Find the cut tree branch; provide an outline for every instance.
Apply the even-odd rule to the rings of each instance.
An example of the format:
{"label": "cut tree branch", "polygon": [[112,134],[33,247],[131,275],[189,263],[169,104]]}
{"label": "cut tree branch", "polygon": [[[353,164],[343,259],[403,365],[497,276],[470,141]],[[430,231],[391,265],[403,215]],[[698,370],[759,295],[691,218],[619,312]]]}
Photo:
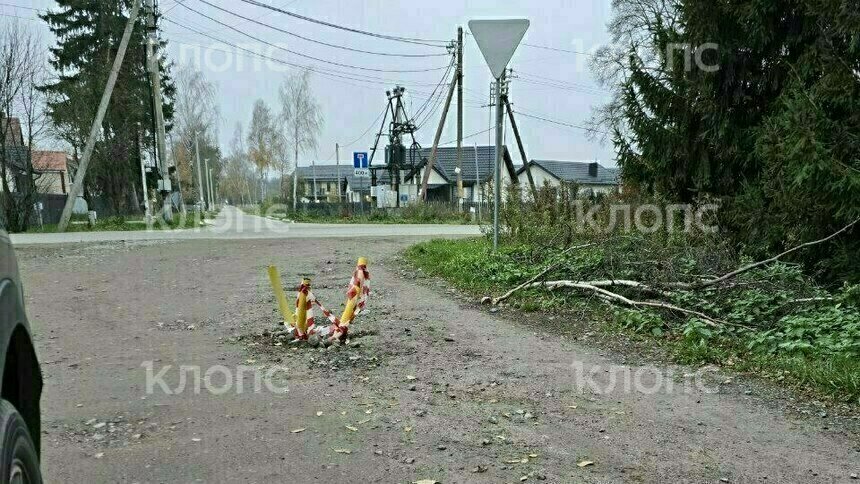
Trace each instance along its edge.
{"label": "cut tree branch", "polygon": [[[523,283],[508,291],[508,292],[501,296],[492,300],[492,304],[496,305],[508,299],[516,292],[533,283],[560,265],[564,260],[559,260],[549,265],[539,273]],[[587,248],[598,244],[595,243],[588,243],[575,246],[572,246],[564,250],[559,256],[562,256],[573,250]]]}
{"label": "cut tree branch", "polygon": [[[860,217],[849,224],[843,227],[839,230],[824,238],[813,241],[807,242],[789,249],[770,258],[750,264],[728,273],[718,278],[690,285],[688,287],[694,289],[699,289],[715,285],[720,283],[756,268],[776,261],[782,257],[802,249],[808,247],[823,243],[832,239],[851,229],[856,224],[860,221]],[[679,288],[684,286],[675,286]]]}

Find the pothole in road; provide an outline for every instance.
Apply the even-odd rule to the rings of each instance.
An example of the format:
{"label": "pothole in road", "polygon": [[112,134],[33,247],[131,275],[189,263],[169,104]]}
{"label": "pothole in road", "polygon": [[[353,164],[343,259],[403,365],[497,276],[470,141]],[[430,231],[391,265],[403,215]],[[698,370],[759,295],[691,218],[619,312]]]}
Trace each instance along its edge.
{"label": "pothole in road", "polygon": [[388,355],[385,351],[380,351],[377,342],[377,330],[359,329],[351,331],[349,339],[345,343],[337,342],[326,346],[321,343],[313,344],[306,341],[292,342],[289,335],[284,334],[282,330],[236,336],[235,341],[243,345],[254,358],[262,356],[279,363],[290,362],[304,362],[309,369],[335,372],[342,370],[376,369]]}

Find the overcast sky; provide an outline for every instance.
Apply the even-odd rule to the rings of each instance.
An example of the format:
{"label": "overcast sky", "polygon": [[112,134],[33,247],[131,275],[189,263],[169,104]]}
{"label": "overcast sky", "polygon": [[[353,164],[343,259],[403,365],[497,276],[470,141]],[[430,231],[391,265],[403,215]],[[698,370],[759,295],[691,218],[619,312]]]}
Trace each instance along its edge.
{"label": "overcast sky", "polygon": [[[305,55],[358,68],[331,65],[272,48],[192,12],[174,0],[161,0],[161,8],[168,19],[218,38],[223,44],[166,21],[161,26],[170,44],[168,56],[175,62],[199,67],[218,88],[221,113],[220,140],[225,152],[237,121],[248,126],[254,101],[260,97],[278,111],[278,87],[286,75],[299,69],[256,58],[225,44],[230,43],[294,64],[314,66],[321,71],[313,75],[313,87],[323,111],[325,123],[317,152],[300,155],[300,165],[314,159],[334,162],[334,144],[356,142],[341,149],[341,161],[349,162],[352,151],[368,151],[380,124],[375,121],[386,105],[385,91],[397,83],[407,88],[407,110],[411,115],[422,104],[440,80],[445,70],[405,73],[376,71],[436,69],[447,66],[449,57],[389,57],[342,50],[299,39],[218,10],[198,0],[179,2],[262,40]],[[523,43],[571,51],[590,52],[609,41],[605,26],[610,16],[609,1],[532,0],[410,1],[378,0],[259,0],[267,4],[327,22],[386,35],[427,39],[455,39],[457,28],[476,18],[521,17],[532,21]],[[597,89],[585,55],[522,45],[509,65],[519,77],[512,80],[511,97],[515,110],[567,124],[582,125],[589,119],[592,108],[606,101],[608,94]],[[270,11],[236,0],[206,0],[210,3],[301,36],[331,44],[375,52],[412,54],[445,53],[444,49],[387,40],[339,30]],[[596,159],[613,166],[613,147],[590,141],[584,131],[522,116],[517,119],[529,158],[573,160]],[[464,136],[488,129],[490,120],[487,105],[491,76],[472,36],[466,36],[464,56]],[[4,0],[0,5],[0,14],[34,18],[35,11],[6,6],[10,4],[42,8],[54,5],[50,0]],[[430,147],[441,112],[439,108],[415,137],[424,147]],[[456,139],[455,113],[452,107],[441,142]],[[491,131],[464,140],[466,145],[493,143]],[[54,42],[41,22],[28,22],[46,32],[46,42]],[[515,151],[513,136],[508,131],[507,146]]]}

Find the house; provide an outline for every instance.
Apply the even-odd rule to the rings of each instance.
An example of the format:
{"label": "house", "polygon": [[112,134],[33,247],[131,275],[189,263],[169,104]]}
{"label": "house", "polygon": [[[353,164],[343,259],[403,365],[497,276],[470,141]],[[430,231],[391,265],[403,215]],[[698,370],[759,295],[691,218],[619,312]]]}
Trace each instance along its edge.
{"label": "house", "polygon": [[10,118],[0,115],[0,131],[3,137],[3,143],[0,147],[3,151],[0,161],[4,166],[5,175],[10,191],[14,192],[18,191],[18,187],[26,185],[21,177],[25,176],[29,151],[24,142],[20,122],[18,118]]}
{"label": "house", "polygon": [[[476,203],[489,200],[492,192],[490,188],[495,164],[496,152],[495,146],[463,146],[461,153],[461,174],[464,191],[465,202]],[[437,157],[429,177],[427,199],[433,201],[453,201],[457,199],[457,148],[447,146],[437,148]],[[417,153],[415,170],[410,169],[401,171],[400,198],[401,204],[413,202],[419,197],[425,169],[433,148],[422,148]],[[390,175],[385,165],[374,167],[376,174],[376,183],[373,195],[379,207],[392,207],[397,205],[397,198],[390,185]],[[505,145],[502,154],[505,166],[514,165],[509,151]],[[508,184],[512,174],[503,168],[502,184]]]}
{"label": "house", "polygon": [[298,166],[298,177],[299,191],[304,194],[304,199],[315,200],[314,193],[316,188],[316,199],[322,201],[336,202],[338,198],[338,182],[340,182],[340,193],[344,200],[350,202],[360,202],[362,194],[366,197],[370,192],[370,179],[355,177],[352,165],[317,164],[313,166]]}
{"label": "house", "polygon": [[[574,182],[578,184],[580,195],[589,196],[601,193],[612,193],[620,191],[620,181],[618,168],[606,168],[596,161],[533,160],[529,160],[529,167],[537,187],[543,186],[546,182],[557,187],[561,182]],[[521,184],[527,184],[528,180],[525,167],[518,169],[517,175]]]}
{"label": "house", "polygon": [[67,194],[69,183],[67,167],[67,154],[62,151],[34,151],[32,155],[33,170],[39,174],[39,178],[37,184],[37,192],[47,194]]}

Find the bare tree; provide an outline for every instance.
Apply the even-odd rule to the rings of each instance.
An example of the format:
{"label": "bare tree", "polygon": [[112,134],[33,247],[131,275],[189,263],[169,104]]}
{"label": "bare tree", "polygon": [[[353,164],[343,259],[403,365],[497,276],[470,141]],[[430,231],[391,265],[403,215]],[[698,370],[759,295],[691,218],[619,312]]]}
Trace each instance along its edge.
{"label": "bare tree", "polygon": [[262,99],[258,99],[254,105],[251,122],[248,133],[248,155],[251,161],[258,170],[260,191],[260,200],[262,203],[264,195],[264,183],[266,174],[273,163],[275,144],[275,130],[274,119],[271,110]]}
{"label": "bare tree", "polygon": [[290,198],[289,194],[290,180],[289,174],[291,165],[290,158],[290,147],[286,137],[283,132],[276,130],[274,139],[273,160],[273,164],[279,175],[279,189],[282,203],[286,203]]}
{"label": "bare tree", "polygon": [[293,151],[293,208],[295,211],[297,204],[297,170],[299,154],[314,149],[318,148],[318,138],[324,122],[320,106],[313,93],[310,83],[310,71],[303,71],[286,78],[280,87],[279,94],[281,105],[280,117],[284,125],[284,134],[287,142]]}
{"label": "bare tree", "polygon": [[221,189],[221,195],[236,203],[243,204],[250,203],[253,199],[252,188],[256,185],[254,170],[248,159],[248,155],[244,143],[243,129],[241,123],[237,123],[227,156],[222,176]]}
{"label": "bare tree", "polygon": [[220,113],[216,99],[218,90],[215,85],[207,80],[202,73],[186,66],[180,66],[176,71],[176,91],[174,105],[174,122],[172,150],[173,158],[181,185],[188,188],[184,190],[186,198],[196,200],[200,198],[199,193],[190,187],[198,186],[198,181],[194,174],[196,169],[196,149],[200,149],[202,153],[210,153],[217,149],[218,127]]}
{"label": "bare tree", "polygon": [[44,94],[37,88],[46,80],[46,61],[39,37],[32,31],[13,22],[6,22],[0,28],[0,132],[0,204],[9,231],[23,231],[28,228],[33,205],[37,198],[36,181],[38,177],[33,165],[33,153],[37,143],[43,139],[47,125]]}

